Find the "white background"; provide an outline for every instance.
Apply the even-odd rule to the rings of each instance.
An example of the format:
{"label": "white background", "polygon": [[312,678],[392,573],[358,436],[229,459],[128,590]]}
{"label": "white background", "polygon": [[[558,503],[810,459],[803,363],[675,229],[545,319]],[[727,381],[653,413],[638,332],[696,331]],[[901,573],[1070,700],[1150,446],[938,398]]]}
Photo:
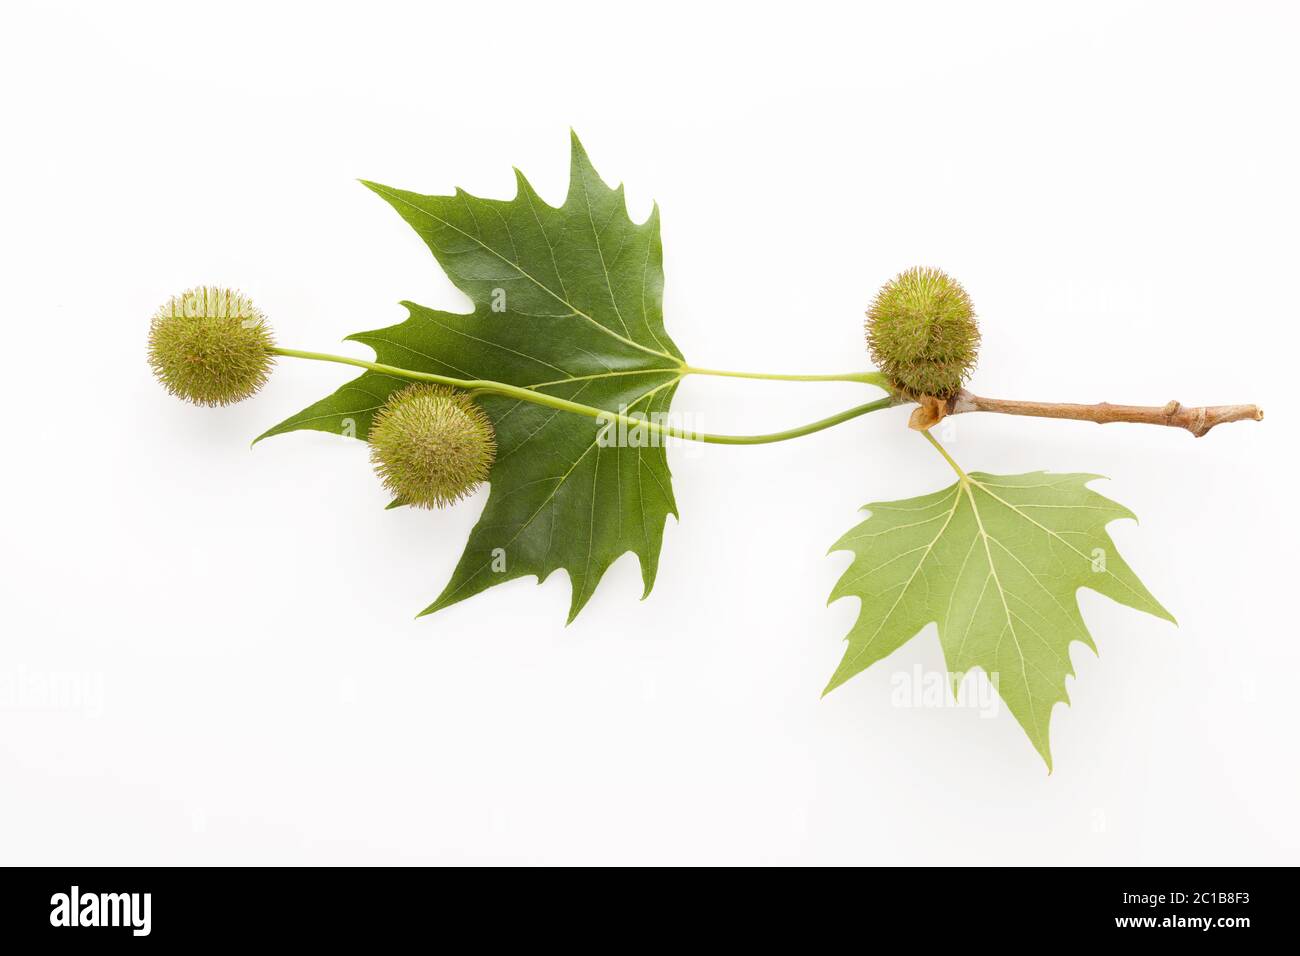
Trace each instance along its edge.
{"label": "white background", "polygon": [[[1296,403],[1297,13],[1285,4],[792,4],[242,6],[9,5],[0,50],[5,447],[0,618],[0,862],[53,864],[415,862],[530,863],[1297,863]],[[1069,401],[1260,403],[1268,420],[1222,427],[1200,441],[1179,430],[963,416],[950,447],[967,469],[1095,471],[1113,477],[1097,487],[1143,517],[1110,528],[1122,552],[1182,627],[1080,593],[1101,657],[1075,643],[1071,706],[1055,710],[1051,776],[1009,713],[892,705],[895,674],[944,669],[934,628],[823,700],[857,601],[824,602],[850,556],[824,554],[868,501],[920,495],[948,484],[951,473],[894,410],[781,446],[671,449],[681,523],[668,522],[657,587],[643,604],[635,558],[624,556],[567,629],[568,579],[516,580],[427,619],[412,619],[443,587],[485,496],[445,513],[389,511],[360,442],[309,432],[248,446],[252,437],[350,378],[341,367],[285,360],[257,399],[222,411],[187,407],[163,394],[143,361],[148,317],[169,295],[205,281],[240,287],[269,315],[281,344],[370,356],[343,335],[400,320],[399,299],[465,309],[417,236],[356,177],[423,191],[510,197],[514,163],[555,203],[566,188],[570,125],[610,182],[625,181],[635,219],[662,205],[668,330],[695,364],[796,373],[865,368],[861,315],[878,285],[909,264],[937,264],[964,282],[981,315],[985,347],[971,387],[987,395]],[[861,388],[688,380],[674,405],[711,431],[768,431],[814,419],[863,399]]]}

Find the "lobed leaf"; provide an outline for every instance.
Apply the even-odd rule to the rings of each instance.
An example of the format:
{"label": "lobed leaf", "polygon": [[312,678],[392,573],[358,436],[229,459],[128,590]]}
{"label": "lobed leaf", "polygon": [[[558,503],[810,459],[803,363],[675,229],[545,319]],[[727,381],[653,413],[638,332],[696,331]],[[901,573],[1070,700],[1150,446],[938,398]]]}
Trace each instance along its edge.
{"label": "lobed leaf", "polygon": [[955,675],[953,687],[972,667],[984,669],[1050,769],[1049,724],[1055,703],[1068,701],[1064,678],[1073,674],[1068,647],[1077,640],[1096,650],[1078,607],[1076,591],[1085,586],[1126,605],[1174,622],[1172,615],[1157,602],[1119,554],[1105,529],[1112,520],[1135,517],[1128,509],[1086,487],[1097,475],[1035,473],[1007,476],[971,473],[942,491],[912,499],[866,505],[871,515],[837,542],[831,550],[850,550],[855,557],[833,590],[830,601],[852,595],[862,600],[859,615],[847,638],[848,650],[825,690],[829,692],[908,641],[930,622],[936,622],[948,669]]}
{"label": "lobed leaf", "polygon": [[[662,254],[658,208],[640,225],[629,218],[621,186],[612,190],[600,179],[576,136],[572,137],[571,176],[566,202],[557,209],[546,204],[517,169],[517,196],[507,201],[477,198],[458,189],[453,196],[427,196],[366,182],[419,234],[450,278],[475,304],[472,314],[448,313],[404,301],[410,317],[396,326],[349,336],[373,348],[378,363],[465,379],[493,380],[533,389],[614,412],[666,414],[685,361],[664,328]],[[494,424],[498,452],[490,477],[490,495],[449,583],[423,613],[434,612],[512,578],[533,575],[541,581],[562,567],[572,582],[570,622],[587,603],[607,568],[626,551],[640,559],[645,595],[653,587],[667,514],[677,515],[664,446],[620,447],[599,443],[597,420],[494,395],[478,399]],[[262,438],[302,428],[366,437],[375,413],[407,380],[369,371],[265,433]]]}

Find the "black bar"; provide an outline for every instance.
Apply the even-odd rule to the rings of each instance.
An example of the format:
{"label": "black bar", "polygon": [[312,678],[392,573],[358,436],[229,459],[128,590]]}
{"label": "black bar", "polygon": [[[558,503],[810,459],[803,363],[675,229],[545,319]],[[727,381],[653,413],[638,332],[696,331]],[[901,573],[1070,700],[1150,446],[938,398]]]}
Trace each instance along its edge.
{"label": "black bar", "polygon": [[[556,878],[525,874],[516,888],[485,884],[478,875],[427,869],[142,868],[14,868],[1,871],[0,916],[7,948],[14,942],[148,945],[148,940],[210,944],[268,941],[374,944],[424,938],[445,945],[470,932],[478,946],[515,938],[546,946],[572,940],[600,941],[612,948],[655,942],[680,946],[706,926],[710,935],[733,931],[742,936],[798,933],[808,943],[823,938],[829,925],[873,948],[903,933],[924,944],[931,929],[985,944],[1029,939],[1073,941],[1101,938],[1185,943],[1201,939],[1222,946],[1270,938],[1290,928],[1296,916],[1292,898],[1295,875],[1291,869],[1180,868],[1156,869],[1014,869],[972,868],[862,869],[832,874],[816,896],[802,878],[792,888],[777,874],[763,875],[757,892],[749,874],[708,877],[697,886],[695,874],[617,873],[591,881],[581,874]],[[80,910],[76,922],[118,922],[116,926],[69,925],[74,885]],[[493,884],[512,879],[499,873]]]}

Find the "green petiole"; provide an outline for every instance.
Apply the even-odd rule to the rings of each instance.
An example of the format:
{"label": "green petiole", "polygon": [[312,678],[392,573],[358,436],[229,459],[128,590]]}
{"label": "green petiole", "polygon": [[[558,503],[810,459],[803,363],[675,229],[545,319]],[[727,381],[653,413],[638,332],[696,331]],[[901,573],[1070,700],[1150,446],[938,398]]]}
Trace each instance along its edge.
{"label": "green petiole", "polygon": [[[753,435],[730,435],[688,431],[646,418],[633,417],[560,398],[530,389],[489,380],[462,379],[418,371],[332,354],[273,347],[269,350],[275,355],[349,365],[388,375],[450,386],[476,393],[501,395],[611,423],[618,422],[662,436],[722,445],[752,445],[779,442],[815,433],[872,412],[891,407],[905,400],[892,393],[875,401],[852,407],[836,414],[801,426],[776,432]],[[849,373],[844,375],[802,376],[731,372],[682,366],[677,378],[695,374],[789,381],[851,381],[874,385],[887,390],[883,376],[875,372]]]}

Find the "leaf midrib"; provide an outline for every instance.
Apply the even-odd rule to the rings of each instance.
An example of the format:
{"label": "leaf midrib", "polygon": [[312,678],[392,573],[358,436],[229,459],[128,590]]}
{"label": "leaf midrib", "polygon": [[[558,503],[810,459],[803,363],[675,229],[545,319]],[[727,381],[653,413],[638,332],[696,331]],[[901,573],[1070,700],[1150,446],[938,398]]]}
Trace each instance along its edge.
{"label": "leaf midrib", "polygon": [[[1028,710],[1033,729],[1032,734],[1036,739],[1040,736],[1037,714],[1034,705],[1035,699],[1026,670],[1026,657],[1016,634],[1013,618],[1006,600],[1006,593],[996,569],[989,544],[989,536],[984,527],[978,506],[970,487],[972,480],[967,476],[963,476],[960,483],[967,496],[977,523],[977,528],[983,542],[989,569],[989,574],[996,584],[1006,619],[1006,629],[1010,631],[1020,663],[1022,680],[1029,703]],[[996,659],[997,645],[994,646],[994,656]],[[1000,645],[1002,637],[1000,633],[997,640]],[[972,611],[972,615],[978,610],[978,606]]]}

